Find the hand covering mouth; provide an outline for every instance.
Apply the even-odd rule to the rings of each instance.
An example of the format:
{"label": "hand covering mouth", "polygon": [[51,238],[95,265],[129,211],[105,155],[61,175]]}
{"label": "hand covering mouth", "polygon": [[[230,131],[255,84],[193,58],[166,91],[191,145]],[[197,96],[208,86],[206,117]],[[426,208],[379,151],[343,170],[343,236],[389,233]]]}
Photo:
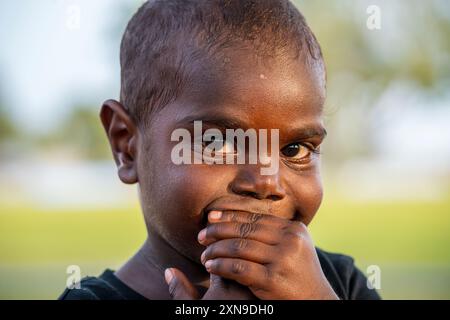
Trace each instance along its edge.
{"label": "hand covering mouth", "polygon": [[[229,212],[242,213],[246,214],[249,213],[265,214],[272,215],[277,215],[272,212],[268,206],[262,207],[246,207],[235,205],[236,206],[226,205],[228,206],[222,205],[224,206],[209,206],[205,208],[202,212],[201,224],[203,228],[209,224],[208,217],[209,212],[214,210],[215,211]],[[291,220],[299,220],[300,215],[296,210],[289,218],[285,218]]]}

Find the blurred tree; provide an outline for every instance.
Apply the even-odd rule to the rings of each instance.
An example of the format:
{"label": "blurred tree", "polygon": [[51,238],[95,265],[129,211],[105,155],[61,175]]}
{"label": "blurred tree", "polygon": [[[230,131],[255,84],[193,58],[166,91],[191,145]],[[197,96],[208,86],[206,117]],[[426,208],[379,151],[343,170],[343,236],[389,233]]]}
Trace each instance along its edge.
{"label": "blurred tree", "polygon": [[106,159],[112,158],[108,142],[99,118],[98,109],[85,105],[79,105],[72,108],[72,110],[69,114],[54,131],[52,131],[39,139],[41,145],[52,148],[54,147],[70,151],[77,157],[91,160]]}
{"label": "blurred tree", "polygon": [[372,140],[377,133],[370,129],[370,111],[383,93],[393,85],[402,82],[422,92],[430,91],[436,97],[445,93],[450,82],[450,7],[448,2],[438,0],[426,2],[416,0],[410,1],[387,1],[379,0],[375,2],[380,8],[382,25],[380,30],[369,30],[366,25],[368,15],[366,9],[373,2],[348,0],[337,1],[315,0],[292,0],[305,16],[311,28],[320,42],[327,68],[328,80],[328,95],[326,111],[327,128],[330,133],[325,143],[325,153],[330,155],[329,159],[336,163],[359,156],[373,156]]}
{"label": "blurred tree", "polygon": [[7,141],[12,138],[17,136],[18,132],[9,114],[5,109],[1,103],[0,106],[0,143]]}

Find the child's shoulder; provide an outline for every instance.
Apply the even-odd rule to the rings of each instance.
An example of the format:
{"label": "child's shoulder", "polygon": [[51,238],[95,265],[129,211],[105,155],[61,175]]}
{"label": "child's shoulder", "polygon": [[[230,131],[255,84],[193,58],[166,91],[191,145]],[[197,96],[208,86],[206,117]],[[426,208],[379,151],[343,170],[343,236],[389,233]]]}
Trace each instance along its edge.
{"label": "child's shoulder", "polygon": [[66,288],[63,293],[59,296],[58,300],[106,300],[145,299],[132,289],[128,287],[115,276],[113,271],[107,268],[100,276],[96,277],[91,276],[85,277],[80,281],[79,286],[72,289]]}
{"label": "child's shoulder", "polygon": [[323,272],[338,296],[342,299],[380,299],[380,297],[375,289],[369,288],[366,277],[356,266],[352,257],[347,255],[329,252],[316,247],[317,253]]}

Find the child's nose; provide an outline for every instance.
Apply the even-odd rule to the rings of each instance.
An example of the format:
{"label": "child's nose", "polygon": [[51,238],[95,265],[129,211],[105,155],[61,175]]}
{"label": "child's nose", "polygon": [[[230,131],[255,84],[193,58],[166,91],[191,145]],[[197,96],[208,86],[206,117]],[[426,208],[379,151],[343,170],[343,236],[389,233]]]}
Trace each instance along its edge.
{"label": "child's nose", "polygon": [[286,195],[286,193],[282,183],[279,171],[272,175],[261,175],[260,168],[258,165],[246,165],[241,167],[230,185],[232,191],[239,195],[249,196],[260,200],[267,199],[275,201],[283,199]]}

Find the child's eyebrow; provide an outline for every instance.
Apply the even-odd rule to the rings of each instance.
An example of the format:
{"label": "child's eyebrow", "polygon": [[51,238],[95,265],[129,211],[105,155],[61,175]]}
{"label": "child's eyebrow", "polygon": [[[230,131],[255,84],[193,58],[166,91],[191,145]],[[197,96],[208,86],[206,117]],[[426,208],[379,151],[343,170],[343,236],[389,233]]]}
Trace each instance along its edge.
{"label": "child's eyebrow", "polygon": [[245,129],[249,126],[241,120],[231,117],[224,117],[222,116],[218,117],[214,117],[202,118],[198,116],[189,116],[179,121],[179,123],[188,124],[194,124],[195,121],[200,121],[204,124],[215,126],[224,129],[238,129],[240,128]]}
{"label": "child's eyebrow", "polygon": [[326,129],[320,124],[313,123],[315,124],[309,124],[298,127],[298,126],[292,129],[287,129],[285,135],[280,134],[280,145],[285,145],[293,143],[305,142],[309,142],[316,146],[320,145],[326,137],[327,133]]}
{"label": "child's eyebrow", "polygon": [[[200,121],[204,124],[218,127],[224,129],[241,129],[245,130],[249,128],[249,127],[245,122],[240,119],[232,117],[225,117],[221,115],[216,117],[214,116],[210,116],[206,118],[202,118],[201,116],[189,116],[179,121],[178,124],[193,125],[195,121]],[[321,125],[308,125],[306,126],[301,126],[298,128],[288,131],[292,132],[292,136],[300,140],[304,139],[319,138],[323,140],[327,135],[326,129]]]}
{"label": "child's eyebrow", "polygon": [[307,139],[317,137],[323,139],[327,136],[327,132],[325,128],[322,126],[310,126],[312,127],[307,127],[301,128],[296,130],[296,132],[295,136],[300,139]]}

